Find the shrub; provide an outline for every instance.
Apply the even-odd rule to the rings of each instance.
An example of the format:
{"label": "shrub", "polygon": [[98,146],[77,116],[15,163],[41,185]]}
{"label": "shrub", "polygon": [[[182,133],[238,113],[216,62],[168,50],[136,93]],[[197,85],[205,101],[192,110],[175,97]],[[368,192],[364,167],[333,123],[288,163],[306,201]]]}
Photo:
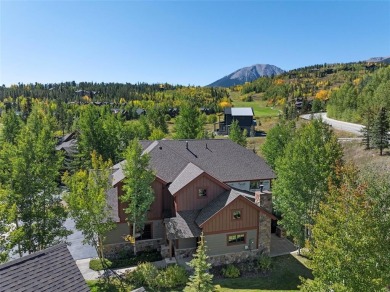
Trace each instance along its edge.
{"label": "shrub", "polygon": [[[102,263],[102,261],[98,258],[94,258],[96,259],[91,259],[89,263],[89,268],[96,271],[99,271],[104,269]],[[104,259],[104,261],[106,265],[107,268],[111,268],[112,266],[112,262],[107,259]]]}
{"label": "shrub", "polygon": [[222,273],[225,278],[236,278],[240,277],[240,270],[238,268],[231,264],[229,264],[224,268],[222,269]]}
{"label": "shrub", "polygon": [[261,254],[257,260],[257,264],[258,268],[262,271],[267,271],[271,269],[271,259],[268,255],[264,254]]}
{"label": "shrub", "polygon": [[188,280],[188,276],[187,271],[183,267],[176,265],[171,265],[164,269],[159,271],[156,281],[159,288],[173,288],[177,287],[184,286]]}
{"label": "shrub", "polygon": [[158,270],[153,264],[146,262],[144,263],[139,264],[137,268],[130,272],[125,274],[125,276],[126,280],[137,287],[145,286],[154,287],[156,286],[156,279],[158,275]]}
{"label": "shrub", "polygon": [[[122,256],[126,258],[121,258],[109,261],[110,260],[105,260],[109,263],[108,267],[113,269],[134,266],[140,263],[145,262],[154,262],[158,261],[162,259],[161,254],[157,251],[153,250],[155,251],[145,251],[139,252],[136,257],[132,254],[127,253],[129,252],[123,252],[118,255]],[[103,269],[104,268],[100,265],[100,263],[99,259],[94,259],[90,261],[90,270],[91,269],[97,271],[99,271]],[[91,267],[91,263],[92,261],[96,261],[99,263],[93,263],[94,267],[98,268],[95,270],[95,269]]]}

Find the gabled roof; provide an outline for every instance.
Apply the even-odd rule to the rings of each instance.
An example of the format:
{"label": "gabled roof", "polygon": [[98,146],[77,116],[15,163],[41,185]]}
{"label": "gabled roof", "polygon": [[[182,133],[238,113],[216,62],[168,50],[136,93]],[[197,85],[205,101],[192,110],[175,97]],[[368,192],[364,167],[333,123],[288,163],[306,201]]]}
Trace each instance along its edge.
{"label": "gabled roof", "polygon": [[204,171],[192,163],[188,163],[187,165],[176,178],[170,185],[168,189],[172,195],[174,195],[184,187],[196,178],[201,175]]}
{"label": "gabled roof", "polygon": [[201,229],[195,224],[195,220],[199,213],[199,210],[189,210],[187,211],[181,211],[177,212],[176,217],[168,218],[164,220],[166,228],[167,239],[171,240],[175,239],[184,238],[189,238],[198,237],[201,233]]}
{"label": "gabled roof", "polygon": [[[228,139],[211,139],[209,140],[169,140],[147,141],[140,141],[143,148],[150,156],[150,166],[154,170],[157,177],[168,183],[174,181],[189,163],[191,163],[221,182],[228,182],[270,179],[275,178],[275,174],[262,158],[257,155],[252,151],[243,147]],[[114,173],[113,185],[125,178],[120,168],[120,164],[117,164],[118,168],[118,173]]]}
{"label": "gabled roof", "polygon": [[210,219],[220,211],[226,207],[231,203],[237,199],[243,199],[245,203],[249,204],[249,205],[270,217],[272,219],[276,219],[275,216],[270,213],[264,209],[256,205],[254,202],[247,198],[248,194],[247,193],[243,193],[235,189],[231,189],[231,190],[223,193],[216,198],[205,207],[201,211],[197,217],[195,221],[200,228],[203,224]]}
{"label": "gabled roof", "polygon": [[0,265],[0,291],[10,291],[14,292],[23,291],[54,291],[71,292],[75,291],[82,292],[86,292],[90,291],[76,264],[67,248],[66,244],[60,244],[10,262]]}

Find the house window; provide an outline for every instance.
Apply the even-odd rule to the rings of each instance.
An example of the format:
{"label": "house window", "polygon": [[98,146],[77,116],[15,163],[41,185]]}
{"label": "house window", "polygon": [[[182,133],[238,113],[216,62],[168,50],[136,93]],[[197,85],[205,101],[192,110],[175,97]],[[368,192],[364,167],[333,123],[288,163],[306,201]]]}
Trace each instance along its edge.
{"label": "house window", "polygon": [[246,241],[246,233],[242,233],[238,234],[232,234],[227,236],[227,245],[231,245],[244,244]]}
{"label": "house window", "polygon": [[144,228],[140,239],[142,240],[151,239],[152,239],[152,224],[150,223],[148,223],[144,225]]}
{"label": "house window", "polygon": [[232,215],[233,219],[236,220],[241,219],[241,210],[233,210]]}
{"label": "house window", "polygon": [[201,197],[206,197],[207,195],[207,190],[203,188],[199,188],[198,191],[198,196]]}
{"label": "house window", "polygon": [[258,181],[250,181],[250,189],[259,189],[260,182]]}

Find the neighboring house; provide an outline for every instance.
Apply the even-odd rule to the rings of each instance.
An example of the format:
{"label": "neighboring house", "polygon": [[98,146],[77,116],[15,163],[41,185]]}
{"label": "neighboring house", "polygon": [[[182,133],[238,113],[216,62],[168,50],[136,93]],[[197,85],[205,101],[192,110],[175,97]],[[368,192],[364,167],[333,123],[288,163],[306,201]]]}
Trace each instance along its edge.
{"label": "neighboring house", "polygon": [[236,108],[226,107],[224,110],[224,121],[219,123],[219,128],[218,133],[221,135],[228,135],[230,127],[233,121],[237,120],[238,124],[242,131],[246,128],[248,137],[254,129],[256,125],[256,121],[254,118],[253,109],[250,107],[240,108]]}
{"label": "neighboring house", "polygon": [[[150,155],[150,165],[156,176],[152,186],[155,193],[155,200],[152,204],[148,213],[148,221],[142,234],[136,243],[138,250],[150,248],[160,249],[164,257],[184,257],[192,255],[196,249],[199,236],[203,230],[213,264],[221,261],[232,260],[262,251],[270,252],[271,219],[276,219],[272,214],[272,195],[268,190],[275,175],[264,160],[251,151],[229,140],[211,140],[177,140],[141,141],[145,153]],[[131,250],[131,245],[123,240],[123,236],[132,233],[126,221],[126,215],[123,210],[127,206],[120,201],[123,190],[123,182],[125,178],[121,162],[113,167],[112,188],[109,192],[109,199],[117,225],[116,229],[107,234],[105,252],[107,256],[115,257],[120,250]],[[226,254],[231,255],[226,260]]]}
{"label": "neighboring house", "polygon": [[66,244],[60,244],[40,251],[9,262],[4,264],[0,265],[0,292],[10,291],[14,292],[25,291],[53,291],[72,292],[76,291],[81,292],[90,290],[67,248]]}
{"label": "neighboring house", "polygon": [[78,147],[77,139],[77,135],[76,131],[71,133],[67,134],[62,137],[59,138],[56,148],[57,151],[62,151],[64,154],[64,159],[63,166],[61,170],[63,172],[64,172],[71,169],[72,161],[78,152],[77,145]]}

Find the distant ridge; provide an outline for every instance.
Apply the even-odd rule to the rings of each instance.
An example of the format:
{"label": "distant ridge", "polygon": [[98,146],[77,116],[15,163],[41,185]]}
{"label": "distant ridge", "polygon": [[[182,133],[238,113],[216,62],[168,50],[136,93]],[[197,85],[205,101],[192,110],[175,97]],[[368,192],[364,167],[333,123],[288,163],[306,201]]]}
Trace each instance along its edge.
{"label": "distant ridge", "polygon": [[367,60],[365,61],[368,62],[377,62],[390,64],[390,56],[386,56],[388,57],[374,57]]}
{"label": "distant ridge", "polygon": [[264,76],[273,76],[281,74],[286,72],[280,68],[273,65],[265,64],[257,64],[252,66],[242,68],[214,82],[208,85],[210,87],[227,87],[244,84],[246,82],[250,82]]}

